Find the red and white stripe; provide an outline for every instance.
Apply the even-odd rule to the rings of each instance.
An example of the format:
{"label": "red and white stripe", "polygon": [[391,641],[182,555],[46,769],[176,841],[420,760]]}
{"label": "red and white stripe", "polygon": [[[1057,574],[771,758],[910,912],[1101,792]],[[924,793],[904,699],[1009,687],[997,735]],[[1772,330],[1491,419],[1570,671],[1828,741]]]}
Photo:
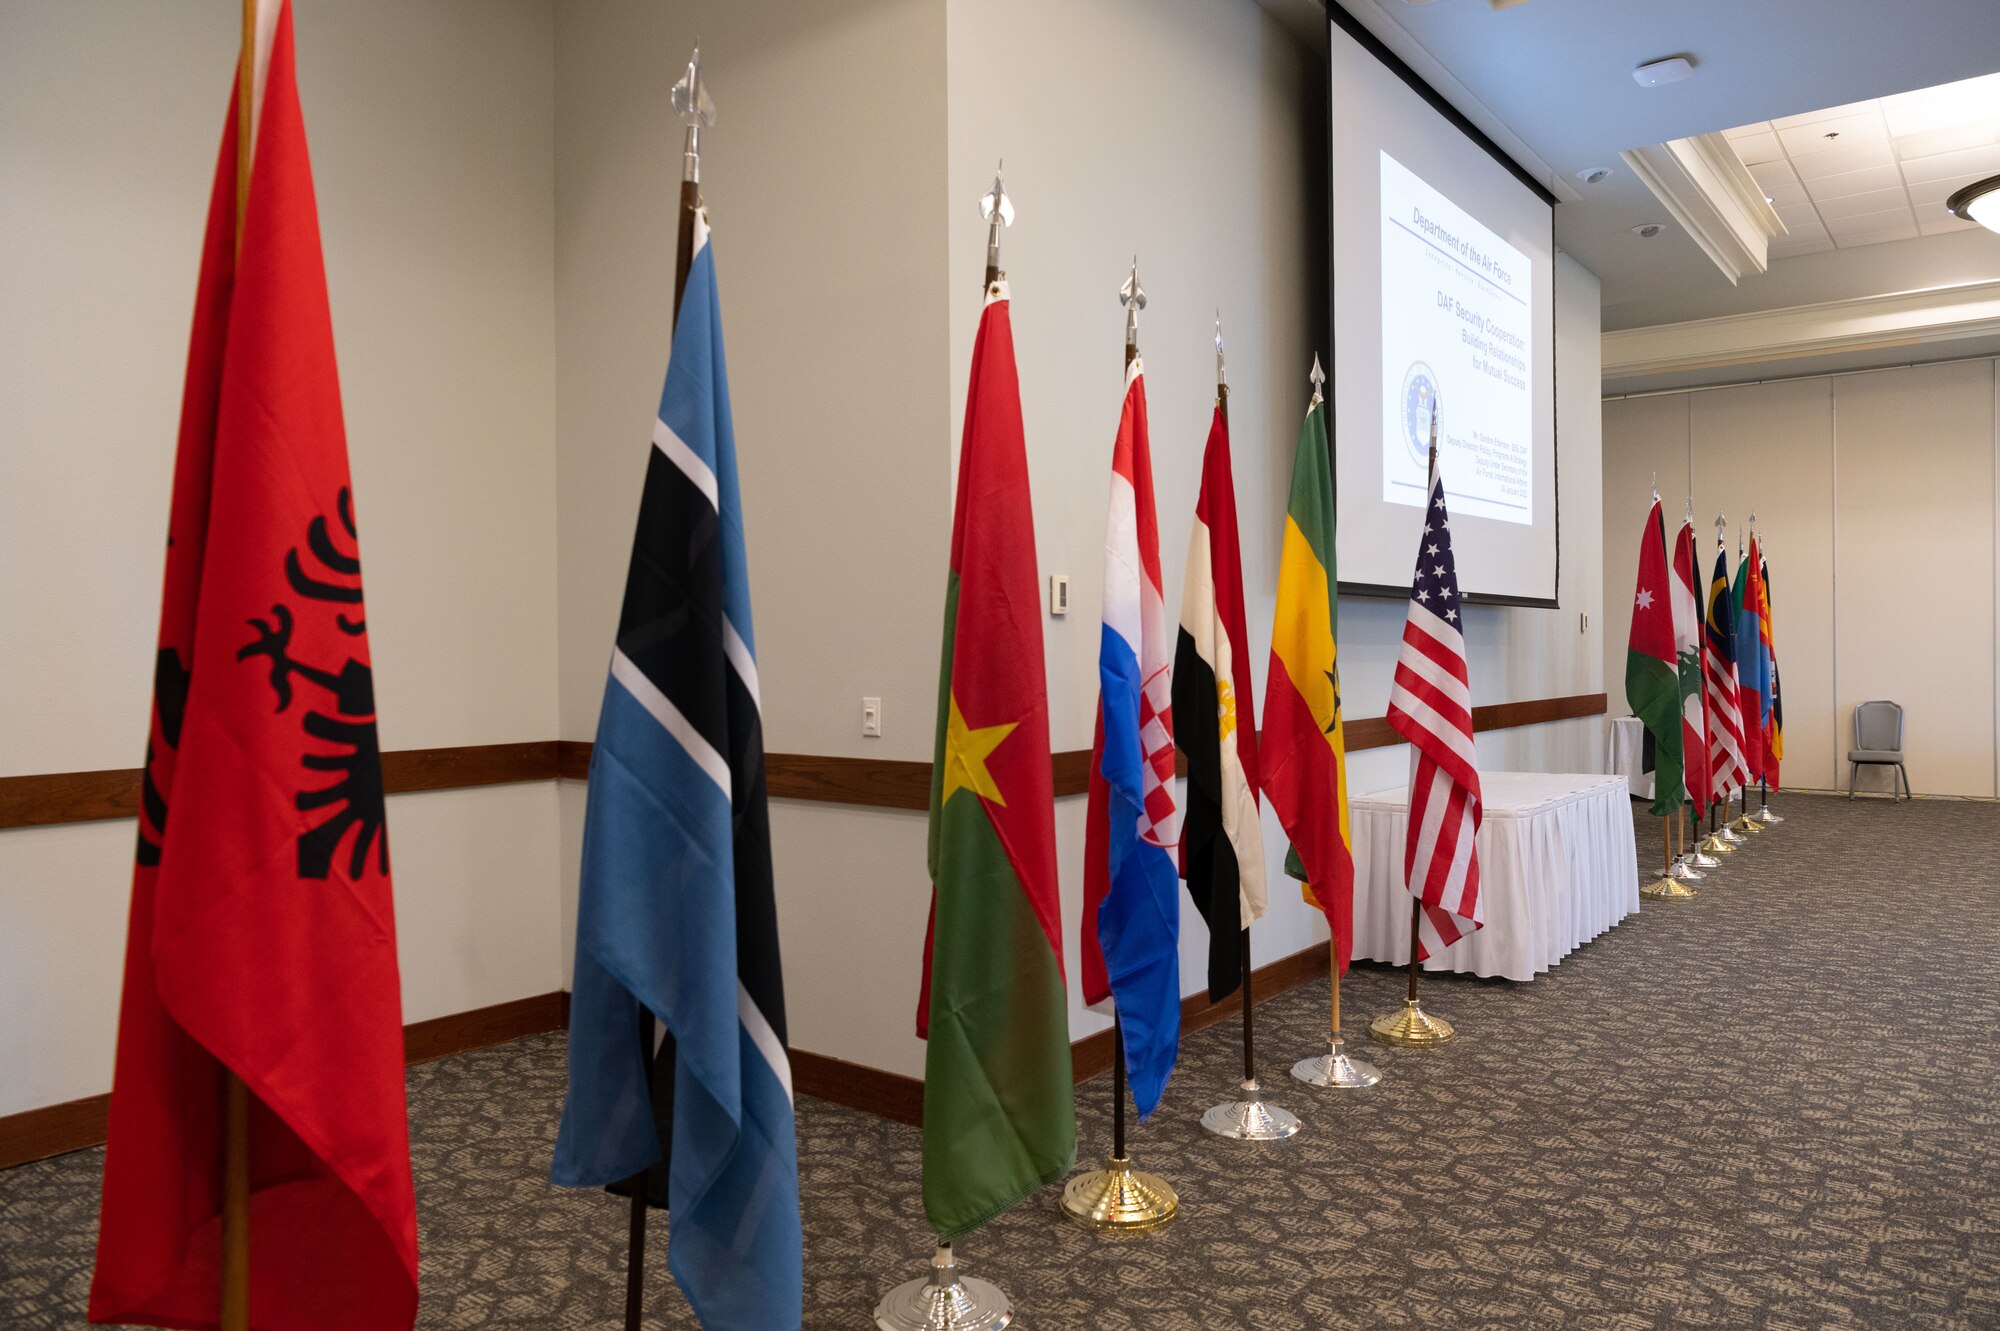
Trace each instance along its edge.
{"label": "red and white stripe", "polygon": [[[1714,798],[1726,802],[1747,781],[1747,767],[1743,752],[1741,717],[1737,696],[1737,687],[1732,668],[1722,660],[1720,653],[1704,632],[1703,653],[1703,689],[1708,719],[1709,765]],[[1721,613],[1732,618],[1726,600]]]}
{"label": "red and white stripe", "polygon": [[[1411,598],[1387,713],[1388,724],[1413,745],[1405,876],[1408,888],[1422,903],[1418,926],[1419,960],[1428,958],[1483,925],[1476,837],[1482,819],[1482,799],[1474,751],[1469,678],[1455,585],[1450,596],[1431,603]],[[1432,487],[1433,501],[1442,498],[1434,469]]]}
{"label": "red and white stripe", "polygon": [[[1150,455],[1142,436],[1137,442],[1122,430],[1114,448],[1110,513],[1104,562],[1104,624],[1125,639],[1139,664],[1141,684],[1139,715],[1143,765],[1144,811],[1139,834],[1146,843],[1172,850],[1178,847],[1179,826],[1173,790],[1175,754],[1172,736],[1171,677],[1173,647],[1164,606],[1156,513],[1150,499],[1153,492]],[[1127,410],[1143,413],[1142,360],[1136,357],[1127,365]],[[1142,505],[1137,500],[1141,480],[1149,502]]]}

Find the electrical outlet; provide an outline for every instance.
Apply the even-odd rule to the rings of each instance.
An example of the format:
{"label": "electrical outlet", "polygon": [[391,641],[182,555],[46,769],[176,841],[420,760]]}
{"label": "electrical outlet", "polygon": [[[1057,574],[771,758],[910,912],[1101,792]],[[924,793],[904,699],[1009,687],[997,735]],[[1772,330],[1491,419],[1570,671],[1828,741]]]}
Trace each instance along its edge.
{"label": "electrical outlet", "polygon": [[1054,574],[1049,577],[1049,612],[1052,617],[1066,616],[1070,608],[1069,581],[1068,575]]}
{"label": "electrical outlet", "polygon": [[862,737],[882,737],[882,700],[878,697],[864,697],[862,701]]}

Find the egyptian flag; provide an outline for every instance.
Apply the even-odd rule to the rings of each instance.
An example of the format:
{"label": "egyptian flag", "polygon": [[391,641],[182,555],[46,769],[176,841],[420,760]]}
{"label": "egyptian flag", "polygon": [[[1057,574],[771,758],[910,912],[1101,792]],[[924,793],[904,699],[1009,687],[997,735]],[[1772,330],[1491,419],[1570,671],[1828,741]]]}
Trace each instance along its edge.
{"label": "egyptian flag", "polygon": [[1697,568],[1692,520],[1684,520],[1675,540],[1671,573],[1672,613],[1677,672],[1683,760],[1683,784],[1686,795],[1700,815],[1710,804],[1712,789],[1709,762],[1709,724],[1704,701],[1702,670],[1703,631],[1696,588]]}
{"label": "egyptian flag", "polygon": [[1336,657],[1335,515],[1325,405],[1315,392],[1296,449],[1280,563],[1266,695],[1263,741],[1267,746],[1264,790],[1291,842],[1286,872],[1303,879],[1305,899],[1325,913],[1337,962],[1344,974],[1352,952],[1353,864]]}
{"label": "egyptian flag", "polygon": [[1735,791],[1741,788],[1748,775],[1743,754],[1742,725],[1735,681],[1735,654],[1732,603],[1725,552],[1718,548],[1707,604],[1703,661],[1705,697],[1709,716],[1710,766],[1715,798],[1726,803]]}
{"label": "egyptian flag", "polygon": [[1655,797],[1651,812],[1662,817],[1675,814],[1680,806],[1684,788],[1680,681],[1661,507],[1655,497],[1643,529],[1628,645],[1626,689],[1628,703],[1653,737],[1655,757]]}
{"label": "egyptian flag", "polygon": [[1780,784],[1779,772],[1784,749],[1783,740],[1782,699],[1778,666],[1775,653],[1774,615],[1768,559],[1763,558],[1760,565],[1759,587],[1761,592],[1760,625],[1761,638],[1770,661],[1769,701],[1769,720],[1765,735],[1765,769],[1770,786],[1777,789]]}
{"label": "egyptian flag", "polygon": [[961,451],[947,590],[930,807],[928,864],[934,888],[916,1030],[927,1041],[923,1117],[923,1199],[928,1222],[942,1240],[969,1232],[1068,1171],[1075,1157],[1075,1120],[1054,832],[1053,786],[1032,510],[1005,279],[990,283],[974,348]]}
{"label": "egyptian flag", "polygon": [[[564,1186],[610,1186],[647,1170],[648,1203],[669,1208],[668,1264],[702,1325],[715,1331],[780,1331],[802,1322],[803,1272],[794,1118],[771,862],[759,689],[745,541],[713,247],[704,210],[693,218],[691,260],[648,456],[638,519],[590,768],[584,831],[568,1053],[569,1085],[551,1173]],[[642,1011],[657,1017],[666,1037],[655,1054],[646,1047]]]}
{"label": "egyptian flag", "polygon": [[1226,401],[1218,398],[1204,453],[1200,487],[1189,547],[1172,686],[1176,741],[1188,760],[1180,870],[1191,898],[1210,928],[1207,967],[1209,1001],[1214,1004],[1241,985],[1241,933],[1268,908],[1258,801],[1258,737],[1247,639]]}
{"label": "egyptian flag", "polygon": [[1114,447],[1105,551],[1099,674],[1100,694],[1087,799],[1084,892],[1080,936],[1084,1001],[1096,1007],[1114,1001],[1134,1103],[1142,1122],[1155,1110],[1175,1062],[1180,1025],[1179,902],[1172,848],[1178,840],[1170,672],[1142,362],[1135,356],[1127,366],[1125,393]]}
{"label": "egyptian flag", "polygon": [[248,1089],[249,1324],[270,1331],[385,1331],[412,1326],[417,1308],[417,1235],[405,1116],[403,1040],[383,782],[357,531],[312,181],[295,77],[289,5],[264,15],[255,56],[253,163],[240,235],[235,104],[222,137],[198,285],[180,425],[109,1126],[90,1320],[199,1329],[219,1325],[224,1072],[238,1076]]}

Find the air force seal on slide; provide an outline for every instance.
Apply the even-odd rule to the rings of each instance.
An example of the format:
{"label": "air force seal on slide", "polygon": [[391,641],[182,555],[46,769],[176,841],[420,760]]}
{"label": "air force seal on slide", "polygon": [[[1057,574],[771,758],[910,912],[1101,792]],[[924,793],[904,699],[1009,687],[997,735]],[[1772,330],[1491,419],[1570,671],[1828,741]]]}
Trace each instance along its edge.
{"label": "air force seal on slide", "polygon": [[1433,372],[1426,363],[1419,361],[1411,363],[1403,381],[1401,405],[1402,434],[1411,456],[1421,466],[1428,466],[1431,421],[1437,397],[1437,386]]}

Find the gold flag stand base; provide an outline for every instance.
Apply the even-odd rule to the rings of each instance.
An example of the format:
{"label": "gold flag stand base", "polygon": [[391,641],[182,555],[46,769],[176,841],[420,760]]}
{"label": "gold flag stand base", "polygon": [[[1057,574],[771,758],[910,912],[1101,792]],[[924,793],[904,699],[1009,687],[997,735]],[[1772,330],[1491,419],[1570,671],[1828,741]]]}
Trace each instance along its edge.
{"label": "gold flag stand base", "polygon": [[1664,876],[1640,889],[1640,896],[1656,900],[1685,900],[1695,898],[1698,894],[1695,889],[1682,883],[1671,877]]}
{"label": "gold flag stand base", "polygon": [[1013,1322],[1013,1310],[1004,1292],[987,1281],[958,1275],[949,1243],[937,1245],[930,1275],[899,1285],[882,1298],[875,1311],[875,1322],[880,1331],[1002,1331]]}
{"label": "gold flag stand base", "polygon": [[1723,838],[1721,832],[1714,832],[1703,838],[1698,844],[1698,850],[1711,857],[1733,855],[1738,847]]}
{"label": "gold flag stand base", "polygon": [[1410,1047],[1431,1047],[1445,1044],[1455,1038],[1455,1030],[1448,1021],[1425,1012],[1419,999],[1411,998],[1398,1011],[1377,1019],[1370,1027],[1371,1038],[1386,1044]]}
{"label": "gold flag stand base", "polygon": [[1330,1050],[1328,1054],[1298,1061],[1292,1069],[1292,1075],[1302,1082],[1322,1088],[1361,1089],[1375,1086],[1381,1079],[1381,1072],[1368,1062],[1351,1060],[1345,1052],[1344,1041],[1337,1035],[1330,1038]]}
{"label": "gold flag stand base", "polygon": [[1104,1168],[1076,1176],[1066,1183],[1060,1205],[1066,1217],[1083,1228],[1100,1231],[1136,1232],[1154,1229],[1171,1221],[1177,1213],[1178,1199],[1174,1189],[1157,1175],[1132,1169],[1128,1158],[1108,1156]]}
{"label": "gold flag stand base", "polygon": [[1740,833],[1745,832],[1758,833],[1766,830],[1764,826],[1746,813],[1733,821],[1729,826],[1735,831]]}
{"label": "gold flag stand base", "polygon": [[1235,1140],[1266,1141],[1289,1138],[1300,1130],[1301,1124],[1297,1117],[1281,1107],[1268,1105],[1262,1101],[1258,1081],[1251,1079],[1242,1083],[1245,1099],[1215,1105],[1204,1113],[1201,1120],[1203,1128],[1214,1134]]}

